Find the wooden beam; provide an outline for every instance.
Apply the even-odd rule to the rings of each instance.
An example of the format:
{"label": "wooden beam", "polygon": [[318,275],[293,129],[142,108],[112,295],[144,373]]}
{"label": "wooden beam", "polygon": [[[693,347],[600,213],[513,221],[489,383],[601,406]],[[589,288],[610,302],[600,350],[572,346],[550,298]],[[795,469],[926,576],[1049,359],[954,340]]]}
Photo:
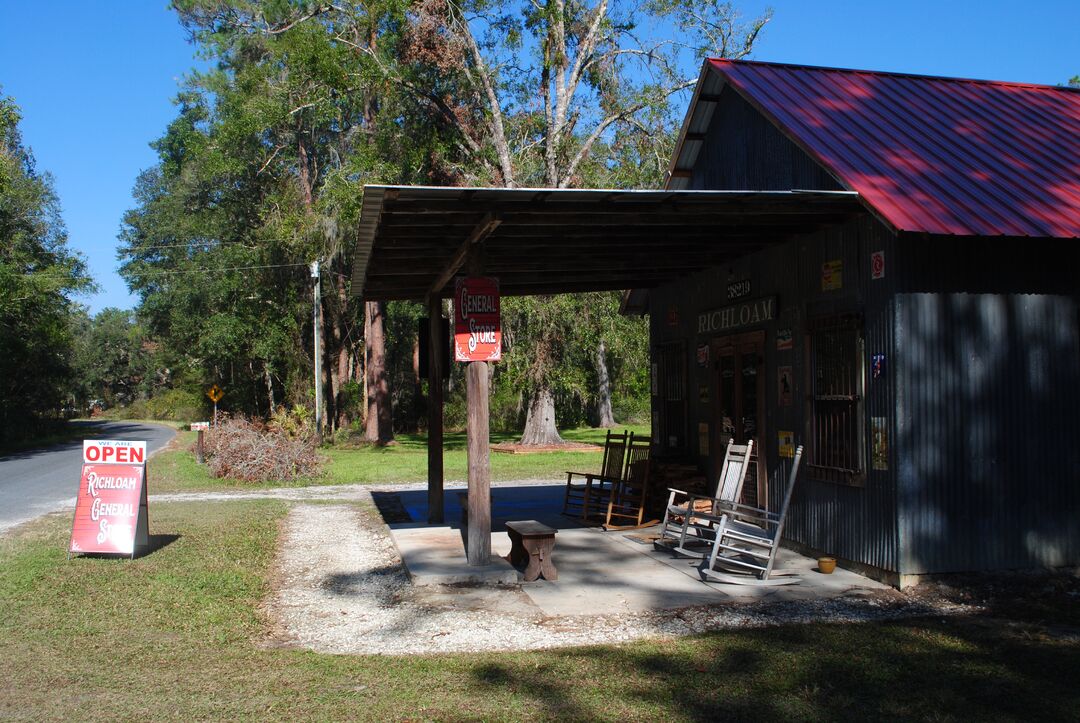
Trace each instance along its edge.
{"label": "wooden beam", "polygon": [[[488,363],[483,361],[469,362],[466,370],[468,497],[468,537],[467,558],[469,566],[482,566],[490,564],[491,550],[490,443]],[[485,273],[480,245],[473,245],[467,256],[469,275],[479,276]]]}
{"label": "wooden beam", "polygon": [[444,524],[444,476],[443,453],[443,401],[442,358],[449,350],[442,348],[442,301],[436,294],[428,298],[429,337],[428,346],[428,380],[429,384],[428,411],[428,524],[439,525]]}
{"label": "wooden beam", "polygon": [[457,250],[446,268],[436,279],[429,289],[428,296],[438,296],[444,288],[454,276],[469,257],[470,251],[490,235],[500,224],[502,220],[498,214],[489,213],[485,215]]}
{"label": "wooden beam", "polygon": [[[777,208],[728,209],[724,212],[705,212],[698,209],[649,213],[612,210],[600,212],[570,212],[554,213],[539,211],[504,213],[497,214],[498,222],[508,228],[520,226],[530,227],[543,226],[561,228],[607,226],[618,228],[630,228],[643,225],[667,227],[677,229],[688,226],[704,227],[726,225],[742,226],[811,223],[820,222],[825,216],[837,214],[835,209],[823,207],[810,212],[805,209]],[[425,229],[437,236],[449,239],[467,227],[462,225],[453,226],[449,217],[430,216],[418,219],[382,220],[382,233],[390,235],[403,229]],[[486,218],[473,228],[473,234],[489,222]]]}
{"label": "wooden beam", "polygon": [[468,363],[466,373],[467,395],[467,452],[468,474],[468,533],[467,558],[469,566],[482,566],[490,564],[491,550],[491,522],[488,369],[487,362],[476,361]]}
{"label": "wooden beam", "polygon": [[[723,199],[678,197],[643,201],[630,198],[606,200],[576,200],[565,199],[542,202],[515,200],[492,200],[476,201],[471,204],[454,201],[430,200],[397,203],[382,210],[382,214],[388,219],[398,220],[421,219],[444,216],[449,223],[474,225],[485,213],[601,213],[622,212],[653,213],[692,212],[725,214],[737,208],[756,207],[811,211],[821,205],[835,206],[851,213],[863,212],[859,202],[855,197],[817,196],[778,192],[767,197],[755,192],[740,193],[734,192]],[[689,177],[693,172],[689,169],[678,169],[672,174],[679,177]]]}

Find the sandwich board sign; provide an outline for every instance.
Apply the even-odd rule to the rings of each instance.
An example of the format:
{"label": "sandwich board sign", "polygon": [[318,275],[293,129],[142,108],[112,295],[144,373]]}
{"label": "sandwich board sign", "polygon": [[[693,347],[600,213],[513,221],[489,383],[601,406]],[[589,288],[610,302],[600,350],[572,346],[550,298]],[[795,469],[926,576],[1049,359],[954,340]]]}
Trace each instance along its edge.
{"label": "sandwich board sign", "polygon": [[145,461],[146,463],[146,441],[110,440],[84,440],[82,470],[68,553],[99,553],[127,555],[133,558],[137,548],[149,544]]}

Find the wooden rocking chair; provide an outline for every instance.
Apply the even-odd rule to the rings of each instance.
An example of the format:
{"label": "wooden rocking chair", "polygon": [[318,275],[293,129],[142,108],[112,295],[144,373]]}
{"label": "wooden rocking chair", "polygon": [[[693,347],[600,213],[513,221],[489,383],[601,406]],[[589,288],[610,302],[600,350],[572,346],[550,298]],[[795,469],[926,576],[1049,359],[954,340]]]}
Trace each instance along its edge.
{"label": "wooden rocking chair", "polygon": [[711,553],[699,571],[703,580],[735,584],[770,586],[798,583],[800,578],[789,575],[771,577],[776,555],[781,543],[785,520],[791,500],[804,448],[800,445],[796,449],[783,502],[779,513],[739,504],[724,504],[728,511],[715,521],[716,527]]}
{"label": "wooden rocking chair", "polygon": [[739,501],[753,450],[753,439],[745,445],[728,444],[714,496],[697,495],[680,490],[669,488],[669,497],[656,546],[682,556],[704,558],[710,553],[708,545],[714,539],[716,523],[722,519],[722,505]]}
{"label": "wooden rocking chair", "polygon": [[[606,437],[600,473],[589,473],[568,471],[562,514],[582,520],[601,520],[605,514],[613,484],[621,478],[629,434],[625,431],[621,433],[616,433],[609,430]],[[581,481],[574,480],[582,477]]]}
{"label": "wooden rocking chair", "polygon": [[631,529],[654,525],[656,521],[643,522],[649,485],[650,471],[651,443],[648,438],[635,440],[632,432],[627,449],[625,470],[622,476],[614,482],[609,496],[605,521],[603,526],[605,530]]}

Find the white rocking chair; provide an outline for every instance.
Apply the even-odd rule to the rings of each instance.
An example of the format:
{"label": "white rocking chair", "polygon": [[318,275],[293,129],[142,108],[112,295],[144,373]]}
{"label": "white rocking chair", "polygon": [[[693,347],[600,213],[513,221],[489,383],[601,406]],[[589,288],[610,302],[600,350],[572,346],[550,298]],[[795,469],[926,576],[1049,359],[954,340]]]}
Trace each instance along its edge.
{"label": "white rocking chair", "polygon": [[669,488],[669,497],[656,547],[669,550],[680,556],[702,558],[709,554],[709,544],[715,536],[715,524],[722,520],[726,506],[735,504],[739,501],[753,449],[753,439],[745,445],[739,445],[729,442],[726,451],[715,494],[711,496],[699,495]]}
{"label": "white rocking chair", "polygon": [[710,555],[699,571],[703,580],[726,583],[768,586],[798,583],[799,577],[788,575],[772,576],[775,558],[780,545],[786,516],[791,500],[804,448],[800,445],[796,449],[783,502],[779,513],[739,504],[724,503],[725,513],[718,518],[710,518],[716,528]]}

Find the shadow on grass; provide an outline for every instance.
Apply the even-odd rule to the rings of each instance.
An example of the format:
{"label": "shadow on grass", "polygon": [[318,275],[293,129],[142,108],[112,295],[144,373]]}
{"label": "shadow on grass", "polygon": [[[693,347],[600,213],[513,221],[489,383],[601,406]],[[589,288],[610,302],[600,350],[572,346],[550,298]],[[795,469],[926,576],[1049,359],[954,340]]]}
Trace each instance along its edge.
{"label": "shadow on grass", "polygon": [[1048,645],[1035,640],[1010,639],[987,630],[969,617],[944,620],[926,619],[879,623],[803,625],[716,633],[684,640],[666,640],[644,645],[564,650],[554,664],[540,654],[525,654],[521,660],[480,660],[470,669],[470,686],[481,696],[508,690],[544,709],[541,717],[582,719],[634,715],[695,720],[847,719],[1019,719],[1074,720],[1080,696],[1073,677],[1080,661],[1080,646]]}
{"label": "shadow on grass", "polygon": [[94,559],[122,559],[126,558],[139,559],[146,557],[166,547],[179,540],[182,536],[178,534],[153,534],[149,536],[149,540],[147,545],[137,548],[134,555],[130,556],[125,554],[109,553],[81,553],[73,554],[73,557],[80,557]]}
{"label": "shadow on grass", "polygon": [[[421,451],[427,449],[427,434],[397,433],[392,445],[367,447],[374,450],[390,453],[397,451]],[[607,430],[602,428],[584,428],[580,429],[559,430],[565,441],[570,442],[603,445]],[[467,437],[465,431],[445,431],[443,439],[444,451],[464,451],[467,447]],[[520,432],[504,432],[490,431],[490,444],[509,443],[517,443],[521,437]],[[643,427],[631,426],[636,430],[647,430]]]}

